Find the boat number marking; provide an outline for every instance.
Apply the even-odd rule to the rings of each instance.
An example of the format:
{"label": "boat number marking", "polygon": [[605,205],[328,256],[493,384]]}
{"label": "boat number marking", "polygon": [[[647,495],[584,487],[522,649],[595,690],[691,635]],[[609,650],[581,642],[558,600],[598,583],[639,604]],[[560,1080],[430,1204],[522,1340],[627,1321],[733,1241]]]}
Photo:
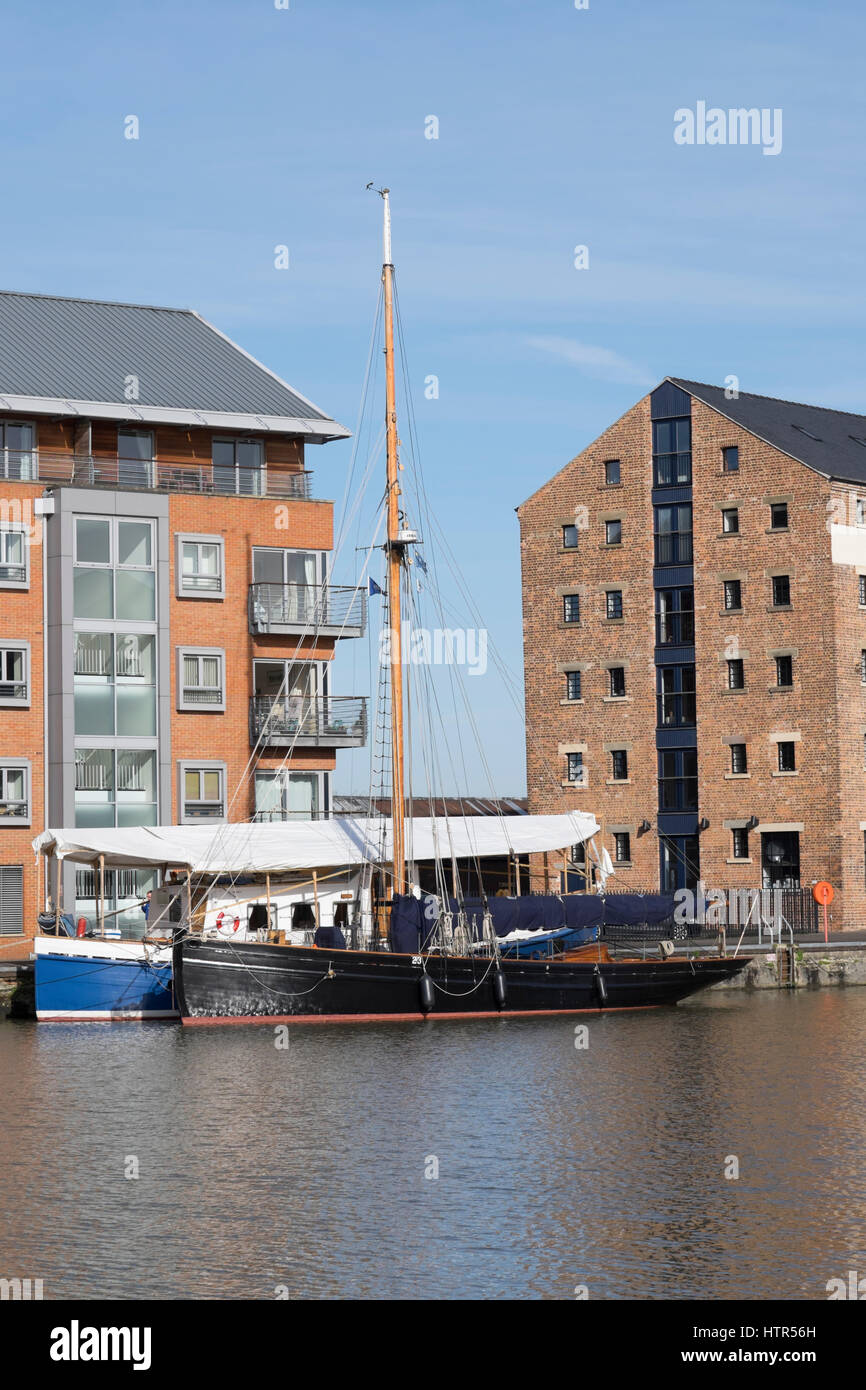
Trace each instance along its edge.
{"label": "boat number marking", "polygon": [[417,955],[412,957],[411,965],[422,965],[423,961],[421,956]]}

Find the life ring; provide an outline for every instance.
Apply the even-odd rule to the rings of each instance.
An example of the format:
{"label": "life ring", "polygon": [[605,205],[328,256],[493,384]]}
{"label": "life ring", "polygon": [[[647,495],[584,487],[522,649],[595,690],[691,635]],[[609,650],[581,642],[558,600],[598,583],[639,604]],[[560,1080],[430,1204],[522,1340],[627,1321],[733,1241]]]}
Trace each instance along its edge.
{"label": "life ring", "polygon": [[221,910],[216,919],[216,927],[218,932],[223,935],[228,935],[236,933],[239,929],[240,924],[240,920],[238,916],[234,917],[233,921],[228,918],[224,910]]}

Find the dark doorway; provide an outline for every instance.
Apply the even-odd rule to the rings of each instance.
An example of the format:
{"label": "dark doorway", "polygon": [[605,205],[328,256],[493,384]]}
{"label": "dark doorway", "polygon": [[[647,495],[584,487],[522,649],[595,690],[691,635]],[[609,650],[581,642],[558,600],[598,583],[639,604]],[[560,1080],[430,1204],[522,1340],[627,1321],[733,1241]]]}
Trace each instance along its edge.
{"label": "dark doorway", "polygon": [[773,832],[762,835],[762,880],[764,889],[788,889],[800,887],[800,860],[799,833],[795,831]]}
{"label": "dark doorway", "polygon": [[674,892],[680,889],[695,890],[700,877],[699,841],[697,835],[661,837],[661,891],[666,892]]}

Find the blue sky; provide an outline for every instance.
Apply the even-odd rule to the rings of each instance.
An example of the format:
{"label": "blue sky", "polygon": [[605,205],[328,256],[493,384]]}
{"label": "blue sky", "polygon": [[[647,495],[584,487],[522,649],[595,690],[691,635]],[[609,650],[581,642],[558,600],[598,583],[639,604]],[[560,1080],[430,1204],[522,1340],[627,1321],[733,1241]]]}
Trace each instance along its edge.
{"label": "blue sky", "polygon": [[[5,200],[0,233],[1,287],[194,307],[342,422],[354,429],[378,285],[380,208],[363,186],[372,179],[393,189],[397,265],[413,395],[428,491],[497,647],[518,677],[522,666],[517,505],[663,376],[670,373],[718,383],[734,372],[742,388],[866,413],[863,343],[864,103],[862,68],[866,15],[857,0],[732,0],[720,6],[685,0],[594,0],[580,12],[571,0],[434,0],[421,4],[292,0],[288,12],[268,1],[69,5],[50,0],[4,13],[0,122]],[[677,146],[673,112],[701,100],[711,106],[783,109],[783,147],[775,158],[752,146]],[[487,675],[468,681],[497,792],[524,788],[523,726],[491,664]],[[317,496],[342,498],[350,445],[310,451]],[[344,694],[367,689],[368,652],[346,642],[334,685]],[[335,783],[339,791],[367,788],[367,755],[343,753]],[[467,741],[466,789],[489,793],[489,776]],[[274,270],[275,245],[290,246],[290,270]],[[124,140],[124,117],[140,118],[140,140]],[[576,244],[590,247],[589,270],[572,266]],[[423,397],[428,374],[440,377],[439,400]],[[439,117],[439,140],[424,139],[428,115]]]}

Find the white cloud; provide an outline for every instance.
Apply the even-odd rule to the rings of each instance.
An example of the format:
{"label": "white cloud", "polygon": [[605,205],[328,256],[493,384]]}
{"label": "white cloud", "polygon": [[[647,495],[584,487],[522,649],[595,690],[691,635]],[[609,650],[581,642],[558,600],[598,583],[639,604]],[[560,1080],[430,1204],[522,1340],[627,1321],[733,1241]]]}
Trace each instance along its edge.
{"label": "white cloud", "polygon": [[607,380],[642,386],[653,384],[656,379],[648,370],[608,348],[581,343],[569,338],[554,336],[540,336],[527,339],[529,346],[576,367],[587,375]]}

